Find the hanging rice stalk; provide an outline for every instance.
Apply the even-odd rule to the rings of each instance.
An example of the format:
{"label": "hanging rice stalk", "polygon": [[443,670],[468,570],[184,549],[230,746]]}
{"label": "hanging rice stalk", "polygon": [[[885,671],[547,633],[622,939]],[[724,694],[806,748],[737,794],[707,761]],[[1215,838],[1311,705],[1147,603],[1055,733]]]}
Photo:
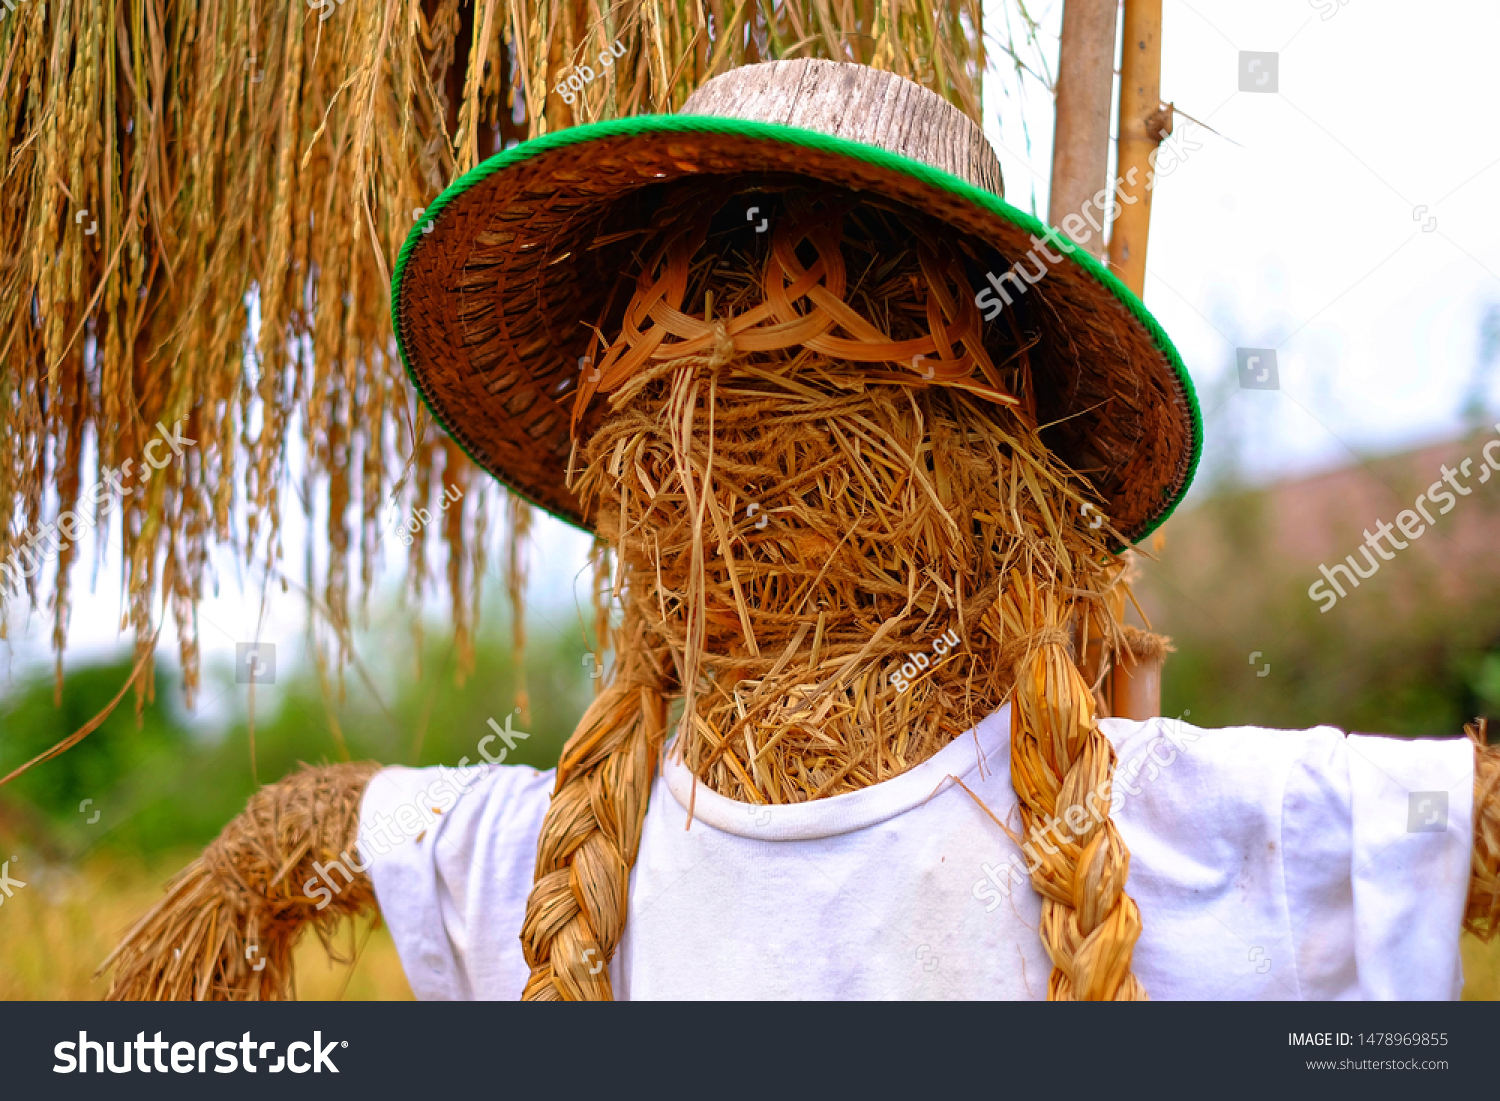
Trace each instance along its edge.
{"label": "hanging rice stalk", "polygon": [[[0,637],[34,609],[51,617],[59,687],[78,543],[94,528],[100,550],[120,539],[125,618],[148,669],[136,680],[138,709],[151,694],[150,651],[161,619],[174,619],[189,705],[199,678],[195,604],[214,580],[212,552],[227,548],[265,584],[282,577],[284,506],[297,499],[311,523],[304,592],[338,658],[347,659],[352,617],[363,605],[392,525],[453,499],[442,524],[402,526],[409,596],[424,595],[434,539],[444,545],[460,677],[469,668],[485,555],[482,532],[499,493],[422,415],[400,375],[388,317],[391,262],[429,203],[455,177],[512,143],[584,121],[676,109],[708,76],[756,60],[813,56],[859,61],[918,80],[978,119],[982,65],[979,0],[834,0],[577,3],[327,0],[282,5],[213,0],[183,6],[128,0],[61,5],[24,0],[0,16],[0,364]],[[507,538],[523,525],[513,507]]]}

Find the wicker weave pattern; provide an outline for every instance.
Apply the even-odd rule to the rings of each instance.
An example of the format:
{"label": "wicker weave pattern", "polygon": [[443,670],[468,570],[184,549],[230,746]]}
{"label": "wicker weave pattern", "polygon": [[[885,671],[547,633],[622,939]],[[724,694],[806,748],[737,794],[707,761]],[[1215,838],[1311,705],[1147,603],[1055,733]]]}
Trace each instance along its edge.
{"label": "wicker weave pattern", "polygon": [[[1034,248],[1029,230],[925,177],[809,143],[808,135],[766,127],[764,140],[751,141],[716,118],[682,117],[663,133],[640,132],[547,149],[472,183],[446,200],[431,232],[414,243],[405,259],[395,313],[398,332],[417,386],[441,420],[475,460],[540,507],[583,527],[589,522],[561,476],[568,455],[571,400],[585,371],[594,326],[606,329],[626,297],[616,280],[640,252],[658,248],[665,183],[689,176],[720,177],[724,193],[754,206],[769,177],[792,174],[828,184],[828,192],[872,192],[908,206],[914,219],[935,218],[994,252],[996,273]],[[1131,539],[1153,521],[1190,475],[1193,457],[1190,402],[1151,333],[1087,270],[1069,260],[1058,264],[1006,314],[1027,315],[1038,344],[1037,411],[1051,447],[1099,488],[1116,528]],[[578,427],[586,437],[600,416],[593,408],[581,413]],[[699,90],[707,103],[725,75]]]}
{"label": "wicker weave pattern", "polygon": [[[671,206],[676,231],[666,234],[666,245],[642,268],[619,335],[601,357],[592,343],[586,361],[596,364],[574,398],[573,425],[597,393],[614,392],[645,367],[702,355],[721,365],[739,355],[802,348],[847,362],[890,364],[905,371],[867,371],[866,380],[915,384],[920,377],[934,384],[954,386],[1001,405],[1019,405],[1019,399],[1007,390],[988,352],[978,311],[951,273],[962,270],[943,237],[918,243],[927,333],[898,340],[845,302],[849,276],[843,250],[843,216],[854,204],[849,201],[818,204],[784,214],[772,234],[764,271],[764,301],[724,319],[689,316],[684,310],[690,270],[702,251],[713,209],[723,203],[722,196],[702,187],[688,187]],[[816,251],[817,260],[804,268],[796,249],[805,241]]]}

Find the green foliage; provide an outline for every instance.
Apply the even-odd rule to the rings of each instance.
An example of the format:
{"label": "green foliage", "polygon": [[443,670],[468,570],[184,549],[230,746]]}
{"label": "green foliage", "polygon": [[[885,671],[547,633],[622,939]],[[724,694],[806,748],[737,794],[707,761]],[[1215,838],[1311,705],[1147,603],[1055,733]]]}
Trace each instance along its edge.
{"label": "green foliage", "polygon": [[[234,683],[232,668],[209,670],[202,696],[213,707],[231,706],[230,719],[214,728],[196,727],[173,707],[181,692],[167,675],[157,675],[156,703],[144,710],[138,726],[129,695],[99,728],[67,752],[0,788],[0,831],[72,857],[97,848],[146,855],[207,844],[242,807],[257,787],[294,771],[300,764],[343,760],[334,724],[347,745],[349,759],[424,767],[438,764],[483,763],[477,744],[493,731],[487,720],[528,734],[504,762],[550,769],[592,695],[582,632],[550,624],[529,634],[526,656],[531,718],[527,724],[515,713],[516,677],[507,634],[498,629],[476,640],[476,675],[457,687],[446,642],[424,645],[419,679],[406,627],[399,624],[355,642],[369,680],[348,670],[342,699],[335,683],[326,702],[313,667],[280,652],[277,682],[255,686],[252,765],[248,686]],[[128,678],[132,662],[124,658],[69,671],[60,707],[54,707],[51,673],[40,672],[0,699],[0,776],[76,731],[105,706]],[[505,745],[497,739],[486,746],[493,756]]]}
{"label": "green foliage", "polygon": [[[194,756],[194,739],[186,724],[160,701],[173,691],[158,674],[155,685],[158,702],[144,710],[138,727],[129,699],[123,702],[98,729],[67,753],[35,767],[0,790],[0,798],[17,801],[51,822],[56,836],[73,846],[86,842],[90,831],[87,818],[100,811],[94,831],[105,825],[104,799],[152,803],[171,793],[160,786],[164,773],[176,774],[178,764]],[[108,704],[128,677],[134,662],[126,658],[85,667],[70,674],[60,706],[54,706],[51,671],[38,673],[0,703],[0,774],[7,774],[83,726]],[[134,821],[126,832],[134,842],[160,829],[159,812]],[[184,805],[177,818],[190,810]],[[85,799],[94,801],[79,810]]]}
{"label": "green foliage", "polygon": [[[1173,524],[1159,562],[1145,562],[1138,590],[1156,629],[1170,636],[1178,649],[1166,661],[1162,713],[1175,717],[1191,709],[1190,721],[1201,726],[1256,725],[1291,729],[1327,723],[1348,730],[1409,736],[1458,736],[1465,723],[1483,714],[1500,721],[1500,573],[1491,554],[1472,551],[1481,533],[1500,528],[1500,497],[1493,482],[1476,490],[1420,540],[1398,554],[1325,613],[1307,591],[1319,577],[1318,556],[1296,546],[1297,525],[1281,514],[1271,490],[1231,492],[1212,497]],[[1388,520],[1432,479],[1425,464],[1414,468],[1409,457],[1390,457],[1367,467],[1390,494],[1382,509]],[[1362,527],[1374,524],[1366,503],[1351,504],[1348,516],[1334,495],[1335,515],[1317,517],[1336,532],[1337,548],[1324,551],[1322,561],[1330,564],[1357,547]]]}

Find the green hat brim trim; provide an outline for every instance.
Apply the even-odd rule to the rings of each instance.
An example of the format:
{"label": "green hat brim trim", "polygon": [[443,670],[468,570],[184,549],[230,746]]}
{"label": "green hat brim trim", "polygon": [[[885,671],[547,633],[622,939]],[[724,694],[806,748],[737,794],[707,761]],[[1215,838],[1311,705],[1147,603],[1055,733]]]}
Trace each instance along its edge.
{"label": "green hat brim trim", "polygon": [[[424,236],[423,225],[433,223],[456,197],[488,178],[529,159],[557,149],[608,138],[703,133],[734,135],[752,142],[775,142],[796,145],[869,163],[885,170],[905,174],[935,188],[941,189],[1036,236],[1049,238],[1048,243],[1104,286],[1145,329],[1170,365],[1185,397],[1191,429],[1190,457],[1183,483],[1161,510],[1132,538],[1136,544],[1158,529],[1180,504],[1190,488],[1202,454],[1202,414],[1193,381],[1173,343],[1139,298],[1095,257],[1047,225],[995,195],[942,170],[871,145],[787,125],[720,117],[678,114],[634,116],[579,125],[526,141],[492,156],[450,184],[424,212],[424,217],[412,228],[397,257],[392,283],[392,322],[403,367],[432,417],[477,465],[481,466],[433,407],[414,372],[400,333],[399,304],[404,270],[411,253]],[[537,508],[579,530],[588,530],[539,504]]]}

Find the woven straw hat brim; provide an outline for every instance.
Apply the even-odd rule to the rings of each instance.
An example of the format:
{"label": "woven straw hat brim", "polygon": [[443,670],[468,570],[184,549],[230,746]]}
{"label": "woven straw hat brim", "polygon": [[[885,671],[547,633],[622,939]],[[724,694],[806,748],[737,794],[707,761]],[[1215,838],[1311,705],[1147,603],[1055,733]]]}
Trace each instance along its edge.
{"label": "woven straw hat brim", "polygon": [[[702,115],[640,116],[580,125],[525,142],[494,156],[456,181],[425,211],[398,255],[392,290],[392,322],[403,364],[431,414],[476,463],[533,505],[587,532],[592,527],[564,480],[571,448],[570,415],[584,356],[607,294],[640,248],[643,219],[631,202],[654,186],[703,175],[724,177],[726,197],[740,189],[754,206],[756,175],[793,175],[901,202],[968,234],[1009,262],[1022,261],[1037,237],[1062,256],[1027,293],[1043,347],[1072,350],[1049,363],[1049,377],[1036,380],[1046,444],[1091,481],[1107,505],[1110,524],[1133,543],[1156,530],[1186,493],[1202,449],[1201,415],[1190,376],[1168,337],[1135,295],[1093,257],[1000,197],[940,169],[880,148],[799,127]],[[596,398],[579,422],[582,439],[598,424],[605,403]]]}

